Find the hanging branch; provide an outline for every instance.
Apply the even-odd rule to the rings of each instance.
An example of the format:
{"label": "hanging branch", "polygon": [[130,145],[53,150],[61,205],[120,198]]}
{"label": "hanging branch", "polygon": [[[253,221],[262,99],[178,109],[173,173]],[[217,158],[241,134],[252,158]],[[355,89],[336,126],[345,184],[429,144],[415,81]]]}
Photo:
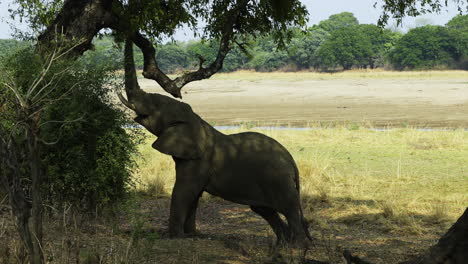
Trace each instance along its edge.
{"label": "hanging branch", "polygon": [[181,93],[181,89],[190,82],[205,79],[210,77],[221,69],[223,64],[224,59],[230,50],[231,46],[231,41],[234,36],[234,27],[238,20],[241,13],[247,5],[248,0],[238,0],[234,6],[228,11],[227,11],[229,19],[225,22],[221,35],[220,43],[216,59],[207,67],[202,67],[202,63],[200,60],[200,66],[198,70],[186,73],[172,80],[164,73],[158,67],[155,57],[156,52],[151,42],[141,34],[137,32],[132,37],[132,41],[140,48],[143,53],[144,63],[143,75],[145,78],[154,80],[167,92],[177,98],[182,98]]}

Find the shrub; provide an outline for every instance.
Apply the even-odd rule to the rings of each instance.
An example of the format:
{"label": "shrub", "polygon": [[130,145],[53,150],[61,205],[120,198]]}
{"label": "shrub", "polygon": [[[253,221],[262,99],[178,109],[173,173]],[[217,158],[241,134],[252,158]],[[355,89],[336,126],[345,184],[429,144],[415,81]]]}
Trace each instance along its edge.
{"label": "shrub", "polygon": [[121,63],[113,63],[108,65],[98,64],[78,67],[64,84],[62,92],[66,91],[73,83],[77,84],[66,99],[58,102],[48,109],[46,115],[48,120],[80,120],[68,123],[51,123],[43,128],[42,132],[48,141],[59,141],[55,144],[45,146],[43,155],[45,168],[47,172],[47,186],[50,202],[55,204],[68,203],[86,210],[112,203],[124,198],[128,188],[132,185],[131,174],[135,167],[133,159],[137,152],[136,147],[139,137],[135,130],[125,128],[130,122],[123,111],[114,104],[112,98],[112,87],[116,87],[114,72]]}
{"label": "shrub", "polygon": [[[51,66],[39,89],[48,88],[47,96],[40,102],[46,106],[41,112],[41,122],[39,134],[41,141],[40,150],[41,168],[45,173],[43,189],[45,203],[58,206],[64,203],[74,205],[79,209],[85,210],[108,204],[123,199],[131,183],[131,174],[135,166],[133,158],[137,151],[136,146],[140,137],[133,131],[125,128],[129,121],[123,111],[113,104],[111,89],[117,85],[115,71],[122,63],[114,62],[108,64],[98,63],[86,63],[67,60],[55,63]],[[31,46],[15,52],[1,63],[1,74],[14,79],[19,88],[30,86],[33,79],[41,74],[43,62]],[[0,86],[0,94],[8,95],[5,87]],[[2,118],[1,122],[8,127],[9,120]],[[51,88],[45,84],[53,79]],[[7,104],[2,111],[10,111]],[[25,179],[24,182],[27,189],[29,180]]]}

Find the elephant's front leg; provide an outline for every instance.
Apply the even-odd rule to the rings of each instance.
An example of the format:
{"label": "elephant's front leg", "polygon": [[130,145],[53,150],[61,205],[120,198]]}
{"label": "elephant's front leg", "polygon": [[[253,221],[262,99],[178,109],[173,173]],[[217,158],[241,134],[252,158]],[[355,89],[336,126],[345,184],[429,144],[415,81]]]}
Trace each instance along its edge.
{"label": "elephant's front leg", "polygon": [[200,198],[202,193],[200,193],[196,198],[194,202],[192,203],[187,216],[186,221],[185,219],[184,230],[185,234],[196,234],[197,230],[196,229],[196,213],[198,205],[198,202]]}
{"label": "elephant's front leg", "polygon": [[197,184],[195,184],[177,179],[173,191],[172,195],[170,212],[169,225],[169,232],[171,237],[182,237],[186,231],[187,232],[195,231],[195,219],[196,207],[200,195],[202,190],[193,186]]}

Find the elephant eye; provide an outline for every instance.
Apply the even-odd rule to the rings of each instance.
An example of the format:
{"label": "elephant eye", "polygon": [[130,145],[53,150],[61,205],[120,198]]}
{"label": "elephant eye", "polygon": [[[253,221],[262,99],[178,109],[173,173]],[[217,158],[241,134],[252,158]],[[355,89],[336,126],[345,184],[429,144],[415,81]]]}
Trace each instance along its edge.
{"label": "elephant eye", "polygon": [[138,123],[140,123],[144,120],[150,116],[148,115],[142,114],[138,114],[136,118],[134,118],[134,122],[135,121]]}

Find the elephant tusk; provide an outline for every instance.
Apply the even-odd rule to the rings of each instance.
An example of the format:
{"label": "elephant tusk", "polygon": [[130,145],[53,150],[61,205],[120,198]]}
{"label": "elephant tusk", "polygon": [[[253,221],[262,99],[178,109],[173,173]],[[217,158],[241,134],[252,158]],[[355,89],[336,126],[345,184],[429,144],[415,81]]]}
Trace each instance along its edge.
{"label": "elephant tusk", "polygon": [[117,92],[118,97],[121,102],[127,107],[136,112],[136,108],[134,104],[130,103],[129,101],[125,99],[121,93],[122,92]]}

